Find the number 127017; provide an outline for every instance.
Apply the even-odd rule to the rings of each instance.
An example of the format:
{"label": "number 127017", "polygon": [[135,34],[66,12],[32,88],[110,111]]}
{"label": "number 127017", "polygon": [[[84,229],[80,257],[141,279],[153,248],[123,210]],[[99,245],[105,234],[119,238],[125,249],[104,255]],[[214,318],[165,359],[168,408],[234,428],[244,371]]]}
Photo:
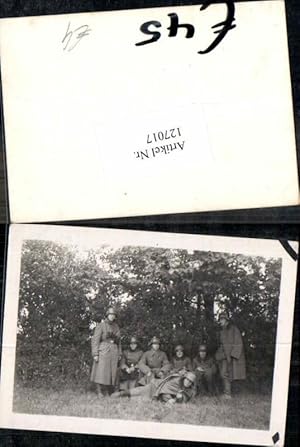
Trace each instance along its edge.
{"label": "number 127017", "polygon": [[147,135],[147,143],[150,144],[154,142],[156,142],[170,139],[175,138],[179,136],[181,136],[180,128],[178,126],[177,128],[169,129],[162,131],[154,132]]}

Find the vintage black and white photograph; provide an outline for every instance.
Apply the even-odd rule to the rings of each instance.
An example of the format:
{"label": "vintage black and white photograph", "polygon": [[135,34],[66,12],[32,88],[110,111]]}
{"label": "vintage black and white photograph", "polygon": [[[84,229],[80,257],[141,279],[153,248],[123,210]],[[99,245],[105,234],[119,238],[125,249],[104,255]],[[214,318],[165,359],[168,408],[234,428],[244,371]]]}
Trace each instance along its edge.
{"label": "vintage black and white photograph", "polygon": [[[113,230],[20,226],[11,232],[8,260],[9,265],[6,296],[6,306],[2,376],[2,407],[10,385],[12,414],[27,418],[31,415],[79,418],[86,421],[109,420],[113,428],[115,421],[125,421],[127,429],[130,421],[156,423],[156,438],[162,425],[173,424],[175,432],[182,426],[193,426],[198,430],[204,427],[248,430],[270,432],[272,411],[284,411],[287,387],[291,330],[286,324],[283,328],[279,324],[280,302],[288,292],[280,320],[287,323],[293,312],[296,263],[279,241]],[[275,394],[280,391],[281,408],[275,408]],[[14,367],[4,373],[5,363],[11,361]],[[280,358],[285,363],[276,375]],[[12,342],[14,336],[14,350],[8,349]],[[11,384],[6,388],[7,376]]]}

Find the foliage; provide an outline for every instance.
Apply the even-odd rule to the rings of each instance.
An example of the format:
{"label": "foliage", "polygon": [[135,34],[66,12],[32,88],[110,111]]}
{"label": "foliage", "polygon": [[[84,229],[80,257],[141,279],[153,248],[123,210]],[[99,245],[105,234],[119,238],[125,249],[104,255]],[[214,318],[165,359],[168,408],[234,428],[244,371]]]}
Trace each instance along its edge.
{"label": "foliage", "polygon": [[163,349],[171,356],[174,345],[180,342],[184,344],[188,355],[194,356],[199,342],[206,341],[213,353],[218,343],[218,327],[216,312],[226,308],[243,334],[250,380],[271,382],[273,365],[281,266],[281,260],[213,252],[190,251],[152,247],[125,246],[119,249],[103,246],[96,250],[82,252],[73,247],[47,241],[28,241],[24,242],[21,269],[16,372],[19,380],[26,384],[33,382],[37,385],[62,385],[67,382],[77,383],[87,378],[91,363],[90,340],[95,322],[104,318],[107,307],[113,304],[118,310],[118,319],[122,332],[122,344],[126,345],[131,334],[137,336],[143,349],[147,349],[150,338],[154,335],[161,337]]}

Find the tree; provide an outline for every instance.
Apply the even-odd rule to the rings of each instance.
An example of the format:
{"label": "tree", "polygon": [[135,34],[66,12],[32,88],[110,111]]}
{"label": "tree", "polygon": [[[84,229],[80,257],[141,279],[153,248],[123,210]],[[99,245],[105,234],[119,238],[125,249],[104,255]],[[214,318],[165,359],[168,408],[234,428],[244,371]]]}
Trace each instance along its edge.
{"label": "tree", "polygon": [[189,355],[194,356],[199,342],[207,342],[212,352],[216,349],[218,326],[216,315],[221,309],[227,309],[242,332],[244,337],[250,377],[271,380],[273,363],[281,267],[280,260],[269,259],[224,253],[193,251],[152,247],[141,247],[125,246],[116,250],[106,246],[84,252],[72,247],[46,241],[26,241],[23,247],[21,271],[17,353],[17,375],[23,382],[38,381],[42,383],[73,381],[81,381],[83,377],[88,377],[88,370],[91,363],[90,348],[90,339],[95,322],[104,318],[107,307],[111,305],[117,306],[123,346],[133,334],[139,337],[143,349],[147,349],[150,338],[154,335],[161,337],[163,347],[171,357],[175,343],[183,343]]}

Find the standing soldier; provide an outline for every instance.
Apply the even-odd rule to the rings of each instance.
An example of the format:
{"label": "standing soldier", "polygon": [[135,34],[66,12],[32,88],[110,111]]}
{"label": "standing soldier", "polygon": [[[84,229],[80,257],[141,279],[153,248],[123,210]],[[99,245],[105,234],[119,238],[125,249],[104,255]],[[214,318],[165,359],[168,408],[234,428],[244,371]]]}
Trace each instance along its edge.
{"label": "standing soldier", "polygon": [[220,339],[220,345],[215,355],[219,365],[220,374],[223,381],[224,391],[224,398],[231,398],[231,382],[234,380],[244,380],[246,377],[246,366],[243,342],[241,334],[238,328],[230,322],[227,312],[222,312],[219,316],[219,321],[221,326]]}
{"label": "standing soldier", "polygon": [[166,353],[160,350],[160,341],[157,337],[153,337],[148,345],[151,345],[151,349],[145,352],[142,357],[138,365],[142,376],[138,383],[141,385],[145,385],[149,383],[153,378],[164,378],[170,370],[170,364],[167,357]]}
{"label": "standing soldier", "polygon": [[91,381],[96,383],[97,393],[99,397],[109,395],[113,392],[117,382],[118,361],[121,354],[120,335],[120,331],[119,327],[115,321],[116,317],[116,311],[111,307],[107,310],[106,319],[97,324],[94,334],[91,341],[92,347],[93,365],[91,375]]}
{"label": "standing soldier", "polygon": [[120,384],[120,389],[126,390],[136,387],[137,381],[139,375],[139,371],[138,364],[143,354],[142,350],[138,349],[138,342],[136,337],[131,337],[129,347],[129,349],[124,351],[122,356],[120,368],[121,372],[120,379],[121,383]]}
{"label": "standing soldier", "polygon": [[183,346],[179,344],[174,349],[175,353],[174,357],[172,359],[171,364],[171,368],[172,372],[177,373],[184,373],[192,370],[192,367],[190,358],[184,354],[184,350]]}

